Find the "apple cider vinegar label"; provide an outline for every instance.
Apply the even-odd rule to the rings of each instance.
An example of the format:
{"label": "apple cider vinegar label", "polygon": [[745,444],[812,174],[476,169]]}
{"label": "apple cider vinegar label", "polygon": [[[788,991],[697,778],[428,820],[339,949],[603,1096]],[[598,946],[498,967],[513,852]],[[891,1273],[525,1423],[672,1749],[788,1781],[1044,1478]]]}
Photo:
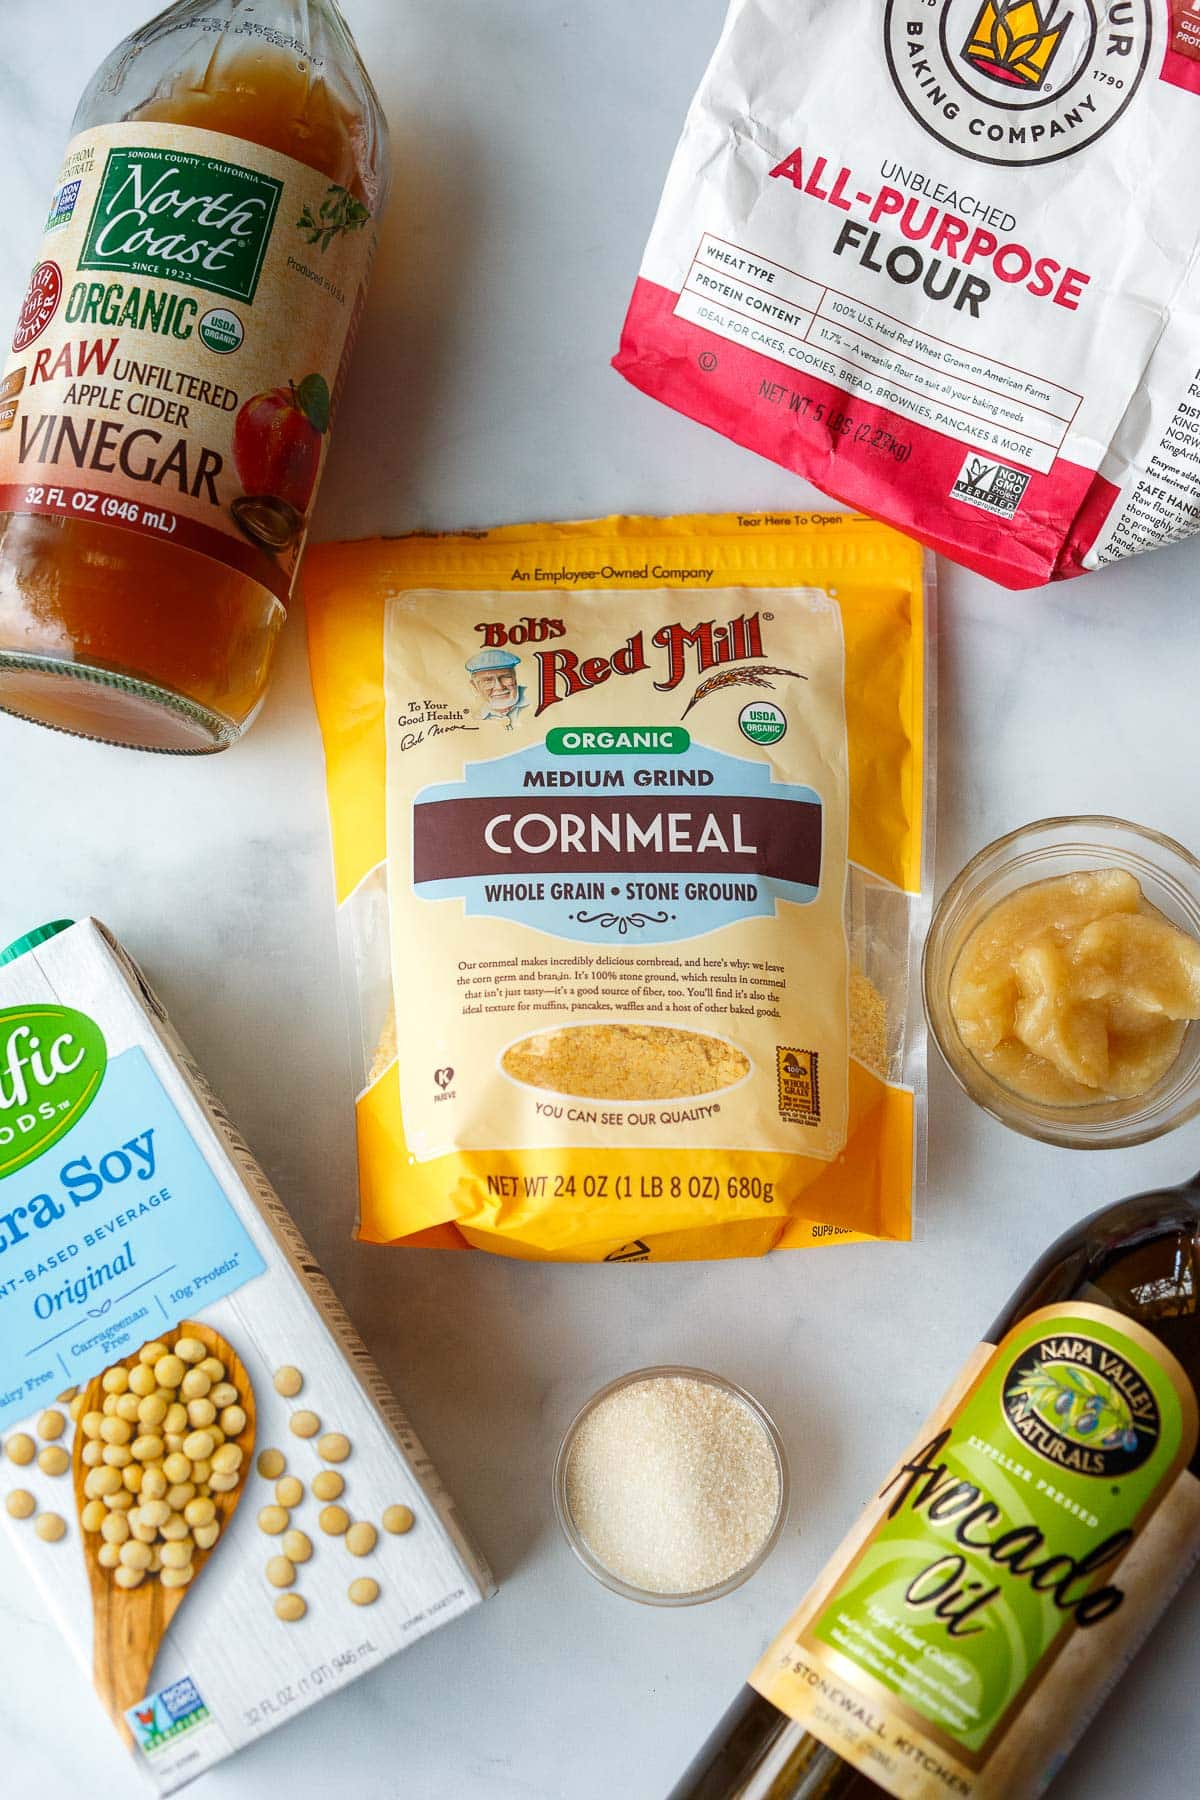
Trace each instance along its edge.
{"label": "apple cider vinegar label", "polygon": [[1160,1342],[1132,1320],[1089,1302],[1041,1308],[1021,1321],[998,1346],[983,1345],[750,1680],[759,1692],[899,1800],[1031,1800],[1043,1790],[1200,1554],[1200,1483],[1188,1467],[1197,1446],[1197,1401],[1184,1370]]}
{"label": "apple cider vinegar label", "polygon": [[315,498],[342,370],[348,362],[375,243],[371,214],[358,197],[302,163],[245,141],[190,127],[124,122],[84,132],[68,147],[0,385],[0,511],[92,520],[149,535],[212,557],[255,579],[286,604]]}

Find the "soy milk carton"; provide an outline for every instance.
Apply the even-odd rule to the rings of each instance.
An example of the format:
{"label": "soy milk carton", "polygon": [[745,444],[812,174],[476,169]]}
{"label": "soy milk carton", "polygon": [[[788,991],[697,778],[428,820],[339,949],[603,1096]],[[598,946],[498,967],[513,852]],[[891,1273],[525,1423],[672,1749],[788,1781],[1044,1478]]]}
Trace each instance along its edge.
{"label": "soy milk carton", "polygon": [[188,1058],[141,973],[101,925],[49,926],[10,947],[0,978],[0,1517],[120,1734],[157,1790],[166,1795],[491,1593],[491,1577],[409,1425],[251,1154]]}

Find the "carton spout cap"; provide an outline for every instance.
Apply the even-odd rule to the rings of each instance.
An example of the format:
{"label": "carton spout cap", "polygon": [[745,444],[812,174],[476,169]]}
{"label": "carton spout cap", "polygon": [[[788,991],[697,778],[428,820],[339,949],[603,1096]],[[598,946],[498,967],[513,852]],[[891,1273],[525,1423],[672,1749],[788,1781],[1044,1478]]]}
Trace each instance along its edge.
{"label": "carton spout cap", "polygon": [[15,939],[0,952],[0,966],[8,964],[27,952],[34,949],[60,933],[72,927],[75,921],[70,919],[60,919],[40,926]]}

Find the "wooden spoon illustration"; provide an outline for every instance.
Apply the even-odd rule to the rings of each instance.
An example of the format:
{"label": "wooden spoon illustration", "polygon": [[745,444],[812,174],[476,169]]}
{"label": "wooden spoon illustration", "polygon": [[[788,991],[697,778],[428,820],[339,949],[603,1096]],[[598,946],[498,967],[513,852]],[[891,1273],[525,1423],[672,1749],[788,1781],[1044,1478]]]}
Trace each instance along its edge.
{"label": "wooden spoon illustration", "polygon": [[[157,1576],[149,1573],[138,1588],[124,1590],[113,1581],[114,1572],[97,1561],[102,1536],[80,1529],[93,1606],[93,1686],[127,1744],[133,1740],[123,1715],[150,1692],[152,1670],[161,1643],[178,1610],[194,1587],[211,1555],[218,1552],[249,1477],[257,1425],[254,1393],[247,1371],[229,1344],[207,1325],[187,1320],[163,1337],[172,1346],[181,1337],[196,1338],[226,1367],[226,1379],[236,1387],[247,1420],[242,1432],[229,1440],[244,1452],[238,1485],[230,1491],[211,1495],[222,1531],[211,1550],[193,1549],[193,1581],[181,1588],[164,1588]],[[90,1472],[81,1455],[88,1438],[77,1428],[73,1449],[73,1485],[79,1515],[87,1503],[84,1484]],[[84,1412],[104,1410],[103,1371],[87,1386]],[[139,1351],[114,1364],[132,1370],[139,1362]]]}

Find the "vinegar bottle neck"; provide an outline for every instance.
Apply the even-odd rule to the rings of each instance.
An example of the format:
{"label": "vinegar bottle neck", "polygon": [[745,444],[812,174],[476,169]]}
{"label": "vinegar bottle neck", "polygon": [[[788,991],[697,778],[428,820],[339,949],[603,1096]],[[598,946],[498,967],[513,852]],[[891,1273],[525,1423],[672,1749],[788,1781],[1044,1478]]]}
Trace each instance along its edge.
{"label": "vinegar bottle neck", "polygon": [[253,22],[268,30],[280,30],[302,42],[311,43],[316,29],[323,23],[333,23],[345,30],[345,23],[336,0],[229,0],[229,10],[232,15],[253,14]]}

